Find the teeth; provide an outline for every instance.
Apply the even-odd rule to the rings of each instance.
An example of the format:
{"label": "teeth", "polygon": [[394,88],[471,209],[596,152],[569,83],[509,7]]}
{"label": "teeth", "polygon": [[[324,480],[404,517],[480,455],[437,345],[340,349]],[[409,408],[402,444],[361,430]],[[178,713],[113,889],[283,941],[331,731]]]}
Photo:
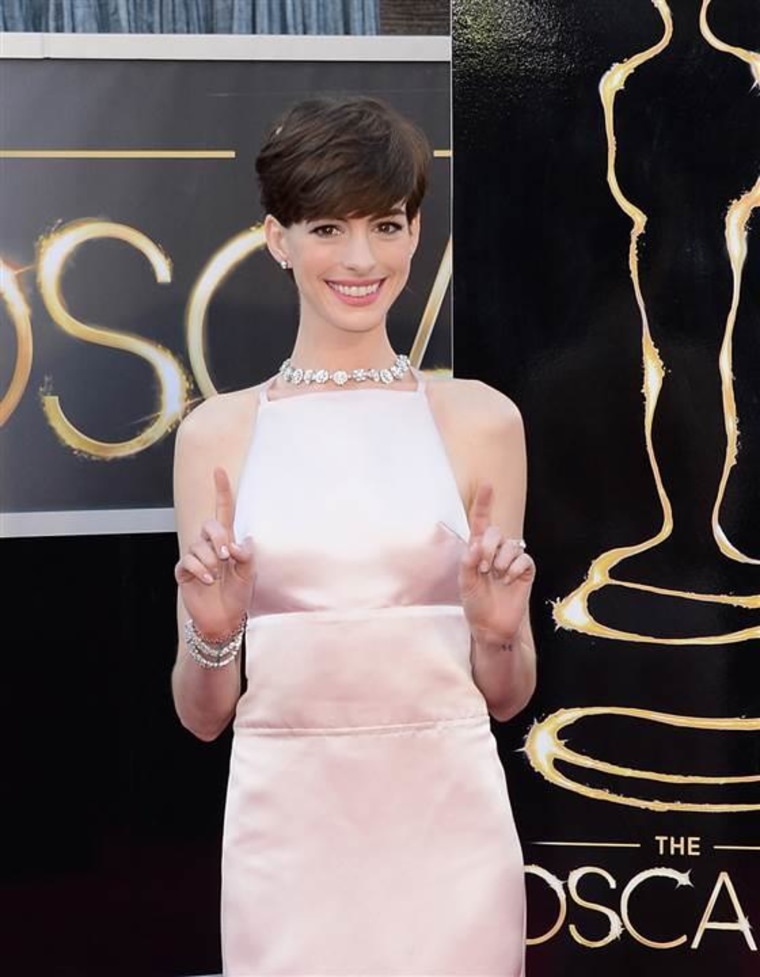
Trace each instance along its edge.
{"label": "teeth", "polygon": [[330,283],[332,288],[341,294],[352,297],[364,297],[376,293],[380,286],[380,282],[373,283],[375,284],[364,286],[356,286],[358,285],[349,286],[336,283]]}

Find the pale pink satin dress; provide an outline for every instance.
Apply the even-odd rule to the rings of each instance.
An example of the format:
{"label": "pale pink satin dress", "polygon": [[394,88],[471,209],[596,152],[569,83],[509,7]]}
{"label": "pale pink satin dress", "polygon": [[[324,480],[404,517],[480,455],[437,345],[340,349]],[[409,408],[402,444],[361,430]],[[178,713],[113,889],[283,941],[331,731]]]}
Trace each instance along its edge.
{"label": "pale pink satin dress", "polygon": [[421,381],[416,391],[377,387],[309,392],[271,402],[264,392],[237,499],[236,534],[254,539],[257,582],[246,638],[248,684],[236,712],[224,833],[222,920],[224,973],[230,977],[522,977],[524,963],[524,883],[522,854],[485,703],[471,676],[470,635],[458,598],[457,572],[469,527],[453,475]]}

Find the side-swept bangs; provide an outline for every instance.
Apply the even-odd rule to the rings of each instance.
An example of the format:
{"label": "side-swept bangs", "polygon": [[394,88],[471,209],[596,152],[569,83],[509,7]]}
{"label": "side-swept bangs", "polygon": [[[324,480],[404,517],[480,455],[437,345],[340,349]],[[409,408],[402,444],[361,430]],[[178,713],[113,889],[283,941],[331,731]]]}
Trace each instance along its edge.
{"label": "side-swept bangs", "polygon": [[388,214],[403,205],[409,221],[417,214],[426,189],[428,169],[432,153],[427,138],[416,126],[381,100],[367,97],[349,97],[341,99],[319,98],[302,102],[290,109],[271,130],[256,160],[263,209],[285,226],[305,220],[330,217],[377,216]]}

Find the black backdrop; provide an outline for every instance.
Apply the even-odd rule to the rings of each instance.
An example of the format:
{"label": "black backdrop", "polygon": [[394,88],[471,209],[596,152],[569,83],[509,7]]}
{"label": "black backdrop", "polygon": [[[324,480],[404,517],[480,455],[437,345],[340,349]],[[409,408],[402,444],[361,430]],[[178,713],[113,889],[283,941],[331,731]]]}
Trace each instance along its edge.
{"label": "black backdrop", "polygon": [[[525,417],[529,458],[529,496],[526,536],[538,565],[533,614],[540,664],[538,693],[524,714],[497,731],[529,866],[529,977],[619,977],[757,973],[760,906],[760,527],[758,507],[760,320],[760,215],[749,216],[738,307],[731,323],[733,244],[724,239],[724,221],[730,204],[744,196],[749,212],[760,204],[760,56],[760,7],[756,0],[714,0],[705,13],[720,49],[699,31],[700,0],[657,2],[455,0],[453,32],[455,374],[482,378],[514,397]],[[629,268],[632,220],[607,183],[608,145],[600,82],[615,63],[623,73],[607,92],[615,136],[617,189],[648,218]],[[715,526],[712,517],[737,413],[740,436]],[[721,347],[731,325],[732,364],[721,379]],[[634,270],[638,274],[647,322],[635,298]],[[582,756],[557,760],[562,743]],[[634,55],[651,51],[630,74]],[[657,359],[664,369],[659,401]],[[664,44],[668,16],[674,29]]]}

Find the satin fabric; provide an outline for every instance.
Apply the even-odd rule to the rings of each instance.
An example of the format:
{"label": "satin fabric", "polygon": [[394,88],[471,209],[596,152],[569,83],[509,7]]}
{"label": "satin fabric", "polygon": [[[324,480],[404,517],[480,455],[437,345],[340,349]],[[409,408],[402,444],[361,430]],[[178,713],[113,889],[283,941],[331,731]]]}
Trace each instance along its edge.
{"label": "satin fabric", "polygon": [[457,572],[468,531],[466,514],[421,381],[416,391],[375,388],[310,392],[271,401],[264,391],[236,502],[236,535],[252,537],[258,577],[246,637],[246,688],[236,712],[223,842],[222,931],[224,974],[230,977],[519,977],[523,974],[524,890],[522,855],[485,703],[471,676],[469,631],[458,599]]}

